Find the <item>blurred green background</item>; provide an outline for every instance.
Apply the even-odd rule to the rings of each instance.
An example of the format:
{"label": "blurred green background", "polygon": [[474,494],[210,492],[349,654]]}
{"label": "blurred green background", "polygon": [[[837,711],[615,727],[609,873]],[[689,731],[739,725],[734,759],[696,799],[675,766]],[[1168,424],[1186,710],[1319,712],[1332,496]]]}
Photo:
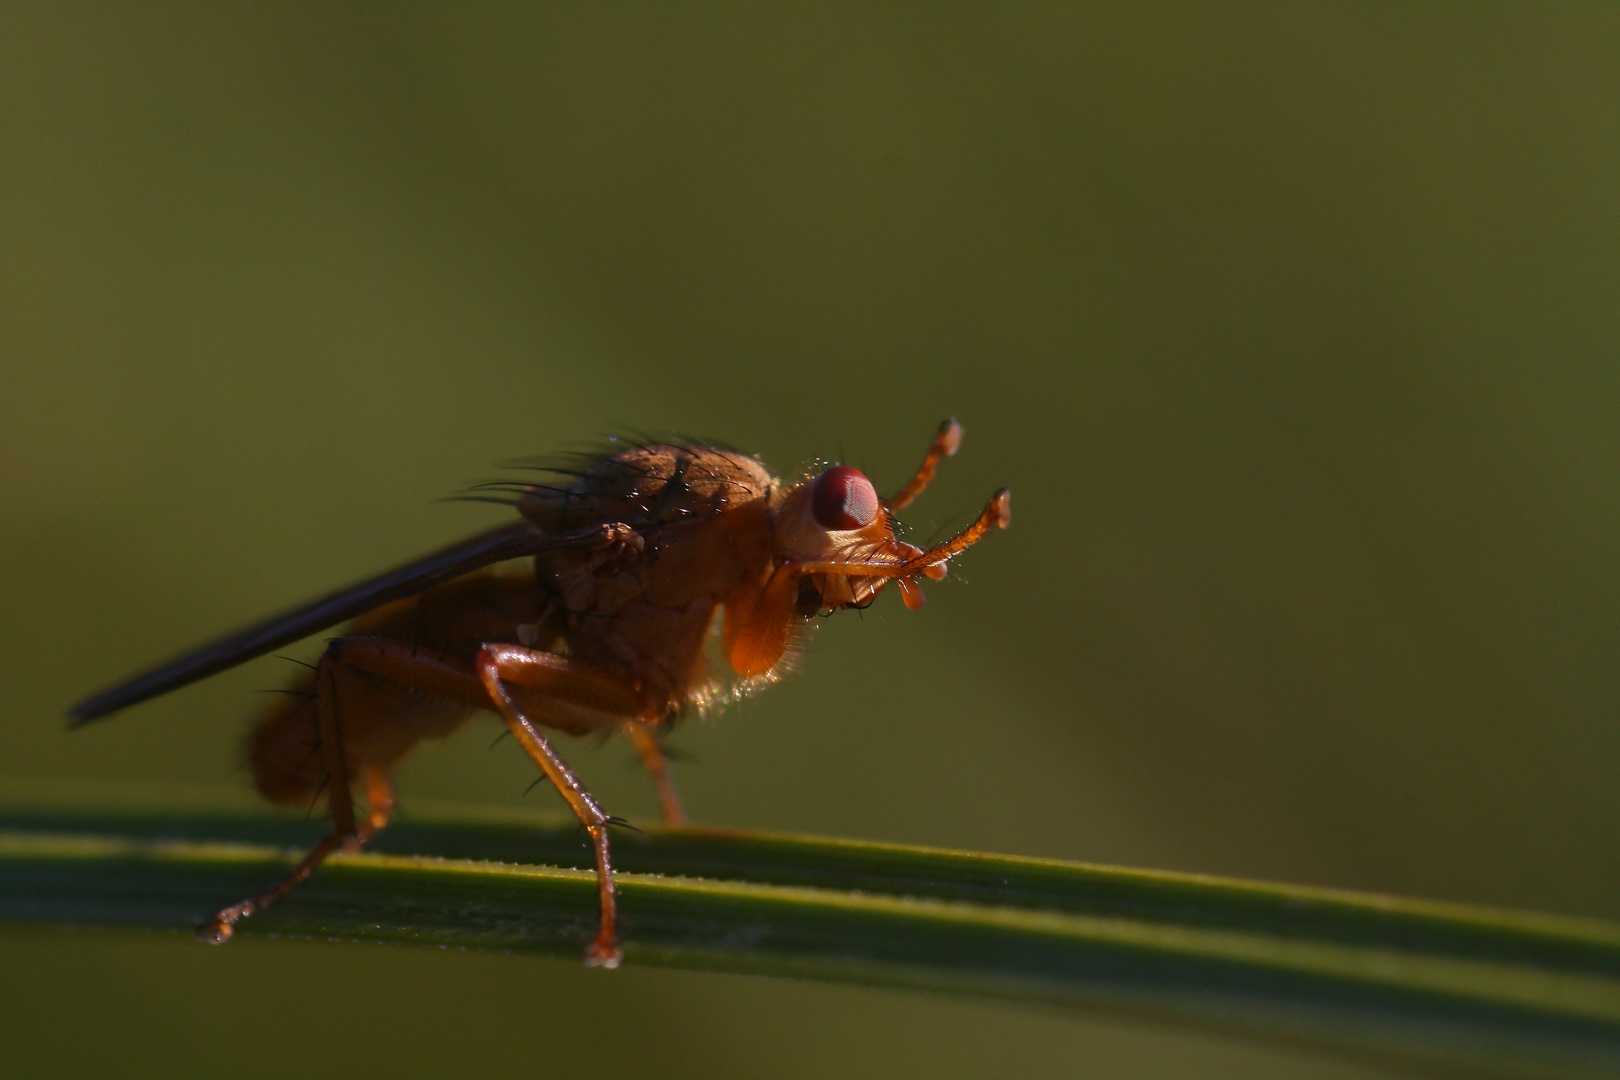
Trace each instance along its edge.
{"label": "blurred green background", "polygon": [[[433,502],[510,459],[630,426],[712,435],[761,454],[780,474],[843,455],[888,488],[903,480],[943,415],[963,420],[965,447],[907,519],[917,532],[962,525],[1002,483],[1015,488],[1015,527],[984,542],[914,615],[893,600],[825,624],[799,672],[775,690],[682,730],[680,782],[699,821],[1263,877],[1620,917],[1620,7],[1592,5],[437,6],[6,4],[0,15],[0,652],[0,795],[115,780],[166,798],[183,787],[246,790],[237,750],[247,718],[290,668],[269,658],[70,737],[59,719],[69,701],[174,650],[502,519],[496,508]],[[1012,1076],[1379,1076],[1379,1068],[1112,1020],[913,995],[630,968],[608,976],[559,961],[246,941],[215,951],[175,938],[0,936],[0,1044],[27,1075],[321,1075]],[[401,775],[401,798],[517,805],[532,770],[492,724],[419,752]],[[650,818],[656,807],[625,746],[563,748],[615,813]]]}

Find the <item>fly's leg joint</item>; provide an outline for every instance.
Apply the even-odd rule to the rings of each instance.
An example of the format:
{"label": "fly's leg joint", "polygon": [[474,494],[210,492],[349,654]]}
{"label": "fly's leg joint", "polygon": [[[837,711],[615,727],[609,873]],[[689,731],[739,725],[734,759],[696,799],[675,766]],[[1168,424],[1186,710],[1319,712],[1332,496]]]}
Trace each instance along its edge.
{"label": "fly's leg joint", "polygon": [[600,571],[638,556],[645,550],[646,542],[642,534],[626,523],[615,522],[601,526],[596,548],[589,558],[589,565],[592,571]]}
{"label": "fly's leg joint", "polygon": [[608,829],[611,820],[505,688],[507,680],[534,690],[546,690],[560,699],[608,705],[623,697],[622,705],[633,700],[628,691],[590,669],[557,656],[510,645],[489,642],[481,648],[476,664],[478,675],[491,701],[520,745],[563,797],[590,835],[595,855],[600,913],[597,937],[585,948],[583,960],[588,967],[616,968],[623,958],[618,943],[616,890],[611,862]]}

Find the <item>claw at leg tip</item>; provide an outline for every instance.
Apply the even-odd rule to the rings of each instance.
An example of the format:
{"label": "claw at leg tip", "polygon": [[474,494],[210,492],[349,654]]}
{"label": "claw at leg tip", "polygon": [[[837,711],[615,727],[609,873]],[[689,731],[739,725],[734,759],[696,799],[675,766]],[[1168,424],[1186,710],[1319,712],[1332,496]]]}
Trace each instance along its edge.
{"label": "claw at leg tip", "polygon": [[996,513],[996,523],[999,528],[1004,529],[1008,527],[1011,521],[1010,498],[1010,489],[1005,488],[995,494],[993,501]]}
{"label": "claw at leg tip", "polygon": [[614,969],[619,966],[623,958],[622,950],[613,944],[608,944],[598,941],[593,943],[586,949],[583,959],[584,966],[592,968]]}
{"label": "claw at leg tip", "polygon": [[234,927],[230,924],[215,920],[198,928],[197,936],[200,941],[207,944],[218,945],[224,944],[230,940],[234,932]]}

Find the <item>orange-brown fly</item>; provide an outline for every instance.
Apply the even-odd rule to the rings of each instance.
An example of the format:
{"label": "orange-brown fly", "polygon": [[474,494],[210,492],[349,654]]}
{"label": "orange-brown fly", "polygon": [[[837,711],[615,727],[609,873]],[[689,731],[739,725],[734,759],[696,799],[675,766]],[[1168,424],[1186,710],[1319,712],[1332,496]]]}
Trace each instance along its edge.
{"label": "orange-brown fly", "polygon": [[[917,577],[943,578],[946,562],[1010,519],[1009,491],[999,491],[970,527],[927,551],[897,539],[892,514],[923,492],[941,458],[957,451],[962,428],[948,419],[909,484],[884,501],[861,472],[841,464],[794,484],[782,484],[754,457],[707,446],[648,443],[601,456],[555,485],[518,484],[511,499],[522,519],[233,634],[80,702],[70,713],[80,724],[183,686],[340,623],[349,623],[288,698],[261,718],[248,743],[257,790],[275,804],[310,801],[326,793],[332,830],[294,869],[264,892],[218,912],[201,930],[206,941],[225,942],[237,922],[284,897],[334,851],[356,849],[387,823],[394,800],[387,770],[421,738],[448,735],[475,709],[494,710],[579,818],[594,842],[601,913],[598,934],[585,951],[586,964],[613,967],[620,961],[608,828],[613,822],[553,749],[542,728],[570,733],[623,732],[633,742],[651,776],[669,824],[686,820],[668,772],[662,736],[684,711],[709,699],[716,685],[703,655],[717,611],[722,612],[720,652],[739,680],[765,680],[782,665],[797,635],[817,612],[868,605],[891,579],[912,610],[924,603]],[[517,573],[495,565],[526,557],[533,561]],[[364,788],[365,814],[357,813],[354,785]]]}

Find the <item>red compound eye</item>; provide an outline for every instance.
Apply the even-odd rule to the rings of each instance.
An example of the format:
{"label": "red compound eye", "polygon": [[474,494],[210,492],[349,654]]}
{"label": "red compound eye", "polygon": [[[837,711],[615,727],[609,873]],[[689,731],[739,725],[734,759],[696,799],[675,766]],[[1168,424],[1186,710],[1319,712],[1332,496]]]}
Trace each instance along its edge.
{"label": "red compound eye", "polygon": [[824,471],[814,482],[812,508],[814,516],[823,527],[832,530],[853,530],[862,528],[871,523],[877,515],[880,503],[873,485],[861,472],[851,466],[837,466]]}

